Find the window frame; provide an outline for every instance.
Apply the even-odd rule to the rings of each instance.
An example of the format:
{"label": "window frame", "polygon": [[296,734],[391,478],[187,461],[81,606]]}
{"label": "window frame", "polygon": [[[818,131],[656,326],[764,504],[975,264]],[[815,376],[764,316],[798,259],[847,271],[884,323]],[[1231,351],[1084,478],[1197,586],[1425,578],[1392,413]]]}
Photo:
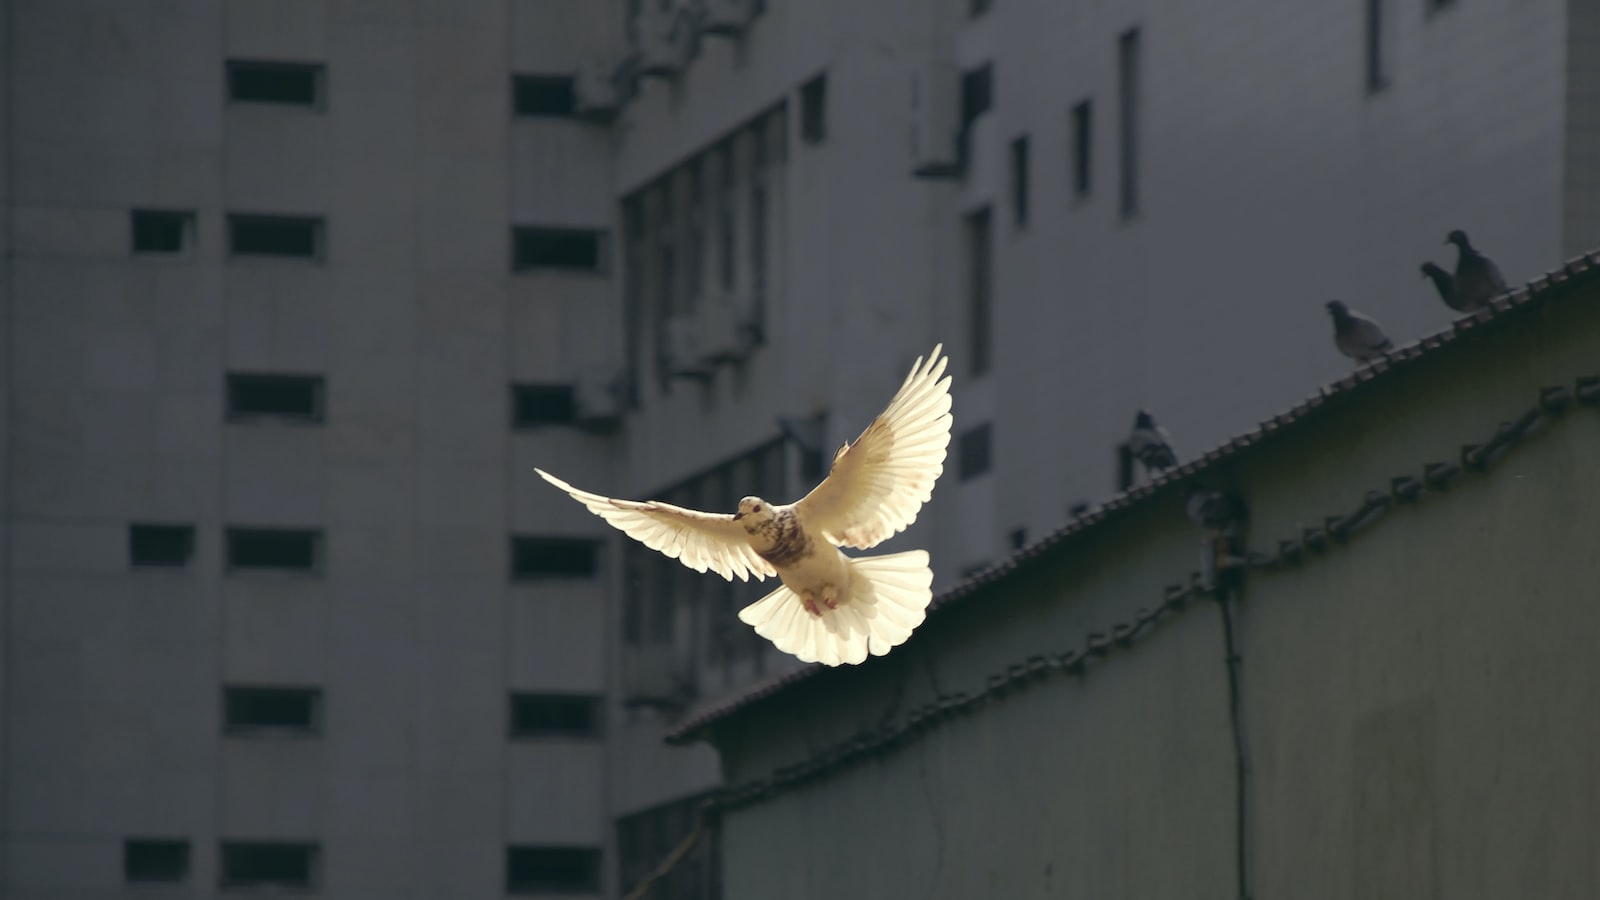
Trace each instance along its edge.
{"label": "window frame", "polygon": [[[509,895],[528,895],[553,894],[570,895],[601,894],[604,887],[605,852],[603,847],[588,845],[537,845],[513,844],[506,847],[504,892]],[[588,870],[581,881],[562,882],[540,881],[524,878],[519,880],[516,856],[519,852],[527,854],[542,852],[580,852],[586,855],[581,866]]]}
{"label": "window frame", "polygon": [[[323,529],[264,526],[227,526],[224,532],[224,572],[230,576],[251,575],[270,575],[320,577],[324,574],[326,560],[325,535]],[[310,553],[310,563],[305,566],[242,564],[236,561],[236,541],[242,538],[261,538],[269,535],[284,536],[296,535],[308,538]]]}
{"label": "window frame", "polygon": [[[180,570],[189,568],[194,560],[197,544],[197,530],[195,525],[182,523],[130,522],[128,526],[128,551],[129,567],[134,569],[167,570]],[[180,561],[152,561],[148,558],[140,560],[138,550],[138,535],[141,530],[148,532],[160,531],[169,532],[168,537],[175,537],[181,533],[184,552]]]}
{"label": "window frame", "polygon": [[[229,58],[224,61],[225,69],[224,87],[226,101],[231,105],[260,106],[283,108],[297,108],[323,112],[328,108],[328,81],[327,64],[323,62],[314,62],[241,58]],[[290,72],[309,75],[311,80],[311,97],[309,101],[279,100],[238,96],[238,77],[242,69],[245,73]]]}
{"label": "window frame", "polygon": [[[511,225],[510,266],[514,275],[542,273],[583,276],[606,276],[609,272],[609,231],[604,228],[591,228],[529,224]],[[533,259],[533,253],[523,254],[527,243],[539,239],[550,241],[561,241],[581,239],[592,243],[593,264],[580,264],[552,261],[554,254],[541,261]]]}
{"label": "window frame", "polygon": [[[191,842],[185,838],[128,837],[123,840],[123,883],[129,885],[149,886],[162,885],[179,885],[187,883],[193,871],[193,856]],[[165,877],[141,876],[135,873],[134,849],[141,846],[147,849],[177,850],[178,863],[174,868],[175,874]]]}
{"label": "window frame", "polygon": [[[227,255],[230,262],[263,261],[277,263],[298,261],[310,264],[321,264],[327,262],[327,229],[325,216],[307,214],[231,212],[226,215],[227,237]],[[240,249],[240,229],[262,226],[281,227],[291,225],[302,226],[309,231],[310,253]]]}
{"label": "window frame", "polygon": [[[573,581],[591,581],[602,577],[604,541],[599,538],[577,535],[513,534],[510,539],[510,579],[514,582],[531,582],[560,580]],[[521,566],[525,549],[535,542],[541,542],[551,545],[549,549],[557,549],[555,545],[562,544],[568,545],[561,550],[571,552],[583,547],[590,554],[590,565],[583,571],[563,571],[559,567],[541,571],[532,571]]]}
{"label": "window frame", "polygon": [[[326,722],[326,698],[324,688],[292,685],[240,684],[223,684],[221,699],[221,733],[225,738],[318,739],[325,736]],[[255,700],[269,700],[274,698],[260,695],[297,695],[307,701],[307,714],[305,725],[264,722],[236,722],[237,704],[246,704],[251,699],[248,694],[256,694]]]}
{"label": "window frame", "polygon": [[[271,422],[299,425],[319,426],[327,423],[327,378],[322,375],[286,373],[229,371],[225,373],[224,396],[224,421],[231,424],[245,424]],[[253,382],[257,386],[268,386],[275,382],[279,387],[293,385],[309,389],[310,408],[304,412],[237,409],[236,390]]]}
{"label": "window frame", "polygon": [[[322,869],[321,843],[311,841],[252,840],[223,840],[219,842],[217,875],[219,891],[245,891],[275,890],[303,892],[317,892],[320,888]],[[275,849],[291,848],[304,851],[306,876],[304,881],[288,881],[276,879],[248,879],[230,878],[231,854],[245,850],[261,850],[270,848]]]}
{"label": "window frame", "polygon": [[[514,741],[534,741],[565,740],[591,742],[604,740],[606,734],[606,697],[602,694],[549,691],[513,690],[508,693],[507,720],[507,739]],[[533,705],[541,702],[549,704],[568,704],[571,709],[565,711],[558,709],[548,718],[558,720],[564,717],[562,713],[581,706],[585,723],[579,726],[567,727],[562,724],[540,727],[524,722],[523,714]]]}
{"label": "window frame", "polygon": [[[143,207],[130,208],[130,255],[141,258],[154,259],[187,259],[193,255],[196,231],[197,215],[194,210],[162,209]],[[150,220],[167,220],[168,224],[176,223],[178,230],[178,246],[176,250],[142,249],[139,245],[141,219]]]}
{"label": "window frame", "polygon": [[[577,117],[577,100],[576,77],[570,74],[552,73],[513,73],[511,94],[512,116],[516,118],[549,119],[572,119]],[[562,94],[561,101],[543,108],[544,104],[524,103],[524,99],[531,100],[535,91],[553,89]]]}

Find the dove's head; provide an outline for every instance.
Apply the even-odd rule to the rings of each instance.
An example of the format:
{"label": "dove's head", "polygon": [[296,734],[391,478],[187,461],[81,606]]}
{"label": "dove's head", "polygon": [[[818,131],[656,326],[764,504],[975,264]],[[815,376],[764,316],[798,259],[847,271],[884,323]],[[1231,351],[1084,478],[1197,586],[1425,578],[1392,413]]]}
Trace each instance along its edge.
{"label": "dove's head", "polygon": [[1150,428],[1153,424],[1153,418],[1147,410],[1141,409],[1137,413],[1135,423],[1135,428]]}
{"label": "dove's head", "polygon": [[1346,318],[1349,313],[1348,307],[1342,302],[1338,300],[1331,300],[1326,303],[1326,307],[1336,320]]}
{"label": "dove's head", "polygon": [[771,504],[755,496],[746,496],[740,500],[737,511],[733,517],[735,521],[742,521],[746,531],[752,531],[759,530],[760,525],[771,520],[775,516]]}
{"label": "dove's head", "polygon": [[1466,234],[1463,230],[1457,229],[1451,231],[1447,236],[1445,243],[1454,245],[1462,249],[1468,249],[1470,246],[1468,238]]}

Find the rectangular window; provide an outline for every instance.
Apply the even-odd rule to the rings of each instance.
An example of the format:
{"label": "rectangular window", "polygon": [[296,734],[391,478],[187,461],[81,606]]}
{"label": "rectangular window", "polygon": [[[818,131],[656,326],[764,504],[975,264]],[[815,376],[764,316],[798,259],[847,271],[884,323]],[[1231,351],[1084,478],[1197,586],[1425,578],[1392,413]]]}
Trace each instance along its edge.
{"label": "rectangular window", "polygon": [[601,890],[601,866],[602,852],[600,848],[588,847],[512,846],[507,848],[506,867],[506,892],[513,894],[598,894]]}
{"label": "rectangular window", "polygon": [[275,735],[316,736],[321,733],[321,717],[322,695],[319,689],[310,688],[261,687],[224,687],[224,733],[230,735]]}
{"label": "rectangular window", "polygon": [[1367,92],[1376,93],[1389,85],[1389,55],[1387,19],[1387,5],[1385,0],[1365,0],[1365,77]]}
{"label": "rectangular window", "polygon": [[625,391],[628,407],[636,409],[642,397],[639,373],[641,349],[643,345],[644,314],[645,242],[644,205],[642,197],[636,194],[624,201],[623,216],[625,243],[623,253],[623,322]]}
{"label": "rectangular window", "polygon": [[187,211],[139,210],[131,211],[132,252],[141,255],[161,255],[172,256],[184,254],[192,241],[195,214]]}
{"label": "rectangular window", "polygon": [[235,102],[263,103],[320,108],[324,106],[325,66],[318,64],[231,60],[226,63],[229,98]]}
{"label": "rectangular window", "polygon": [[726,291],[734,291],[737,272],[737,182],[733,145],[729,142],[724,144],[717,153],[720,177],[717,204],[717,217],[719,268],[721,287]]}
{"label": "rectangular window", "polygon": [[545,425],[564,425],[576,423],[577,411],[574,386],[567,384],[524,384],[512,386],[512,428],[527,428]]}
{"label": "rectangular window", "polygon": [[1014,227],[1021,227],[1027,224],[1029,212],[1029,138],[1025,135],[1016,138],[1011,142],[1010,151],[1011,185],[1011,196]]}
{"label": "rectangular window", "polygon": [[321,534],[315,530],[271,528],[228,528],[226,534],[227,567],[232,570],[268,570],[314,572],[320,569]]}
{"label": "rectangular window", "polygon": [[958,468],[959,480],[965,481],[983,474],[989,471],[991,462],[991,426],[986,423],[963,433],[959,438],[958,453]]}
{"label": "rectangular window", "polygon": [[123,863],[124,881],[131,883],[181,883],[187,878],[189,870],[190,850],[188,841],[179,839],[129,839],[124,842]]}
{"label": "rectangular window", "polygon": [[591,739],[601,736],[603,705],[600,697],[585,695],[514,693],[510,696],[509,731],[512,738],[544,738],[557,737]]}
{"label": "rectangular window", "polygon": [[320,850],[314,843],[226,841],[222,843],[220,882],[223,889],[268,887],[306,890],[316,888]]}
{"label": "rectangular window", "polygon": [[1136,28],[1122,34],[1118,43],[1118,72],[1120,192],[1120,212],[1125,216],[1136,214],[1139,206],[1139,128],[1140,85],[1139,81],[1140,59],[1140,31]]}
{"label": "rectangular window", "polygon": [[968,353],[972,375],[980,375],[988,371],[991,363],[992,273],[992,234],[990,209],[986,208],[968,216],[965,222],[967,259],[967,297]]}
{"label": "rectangular window", "polygon": [[766,300],[767,279],[769,194],[767,181],[768,167],[768,144],[764,120],[752,129],[751,162],[749,206],[749,264],[751,276],[751,294],[752,308],[758,317],[762,315]]}
{"label": "rectangular window", "polygon": [[576,110],[576,97],[573,77],[556,75],[513,75],[513,112],[519,116],[558,117],[572,117]]}
{"label": "rectangular window", "polygon": [[323,259],[324,221],[319,217],[275,215],[231,214],[228,217],[230,254],[240,257],[263,257],[281,259],[301,259],[317,261]]}
{"label": "rectangular window", "polygon": [[1089,195],[1091,187],[1092,129],[1092,108],[1091,101],[1086,99],[1075,105],[1071,112],[1072,170],[1073,191],[1076,197],[1083,198]]}
{"label": "rectangular window", "polygon": [[129,544],[130,564],[137,567],[184,567],[191,561],[195,540],[195,527],[190,525],[131,524],[129,528]]}
{"label": "rectangular window", "polygon": [[571,577],[591,578],[598,574],[600,544],[597,540],[586,538],[516,536],[512,538],[512,578]]}
{"label": "rectangular window", "polygon": [[800,100],[801,112],[800,133],[801,139],[807,143],[818,143],[826,139],[827,125],[827,83],[825,74],[820,74],[805,83],[800,90]]}
{"label": "rectangular window", "polygon": [[990,109],[992,104],[993,81],[992,64],[986,64],[980,67],[964,72],[962,76],[961,93],[961,124],[963,130],[967,129],[973,121]]}
{"label": "rectangular window", "polygon": [[231,420],[254,419],[264,417],[320,424],[324,419],[325,382],[321,376],[249,374],[230,373],[227,377],[227,417]]}
{"label": "rectangular window", "polygon": [[686,248],[687,284],[686,298],[690,309],[703,298],[705,266],[705,259],[707,252],[706,229],[706,206],[703,170],[704,160],[698,157],[687,164],[688,195],[687,244]]}
{"label": "rectangular window", "polygon": [[604,232],[600,230],[517,226],[512,228],[513,244],[513,270],[551,269],[597,273],[604,271]]}

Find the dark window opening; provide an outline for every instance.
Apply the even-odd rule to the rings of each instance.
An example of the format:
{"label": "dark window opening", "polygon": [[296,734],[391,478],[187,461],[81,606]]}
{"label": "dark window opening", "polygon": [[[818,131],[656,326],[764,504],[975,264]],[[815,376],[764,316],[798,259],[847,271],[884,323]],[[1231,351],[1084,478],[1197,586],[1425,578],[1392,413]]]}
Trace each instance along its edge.
{"label": "dark window opening", "polygon": [[574,115],[576,110],[576,96],[573,76],[515,75],[513,79],[513,114],[520,116],[569,117]]}
{"label": "dark window opening", "polygon": [[560,384],[512,385],[512,426],[517,429],[544,425],[556,425],[571,424],[577,421],[577,407],[573,385]]}
{"label": "dark window opening", "polygon": [[601,735],[602,704],[600,696],[515,693],[510,696],[510,736],[516,738],[537,738],[560,737],[591,739]]}
{"label": "dark window opening", "polygon": [[181,882],[186,879],[189,871],[190,848],[187,840],[139,839],[129,839],[124,842],[123,865],[124,880],[128,882],[151,883],[166,883]]}
{"label": "dark window opening", "polygon": [[719,273],[721,287],[726,291],[734,290],[737,271],[736,244],[737,236],[737,180],[734,164],[734,156],[731,144],[725,144],[718,152],[720,179],[716,210],[719,251]]}
{"label": "dark window opening", "polygon": [[226,531],[228,568],[237,570],[252,569],[304,571],[316,571],[319,565],[320,534],[316,531],[293,529],[231,528]]}
{"label": "dark window opening", "polygon": [[1368,92],[1379,92],[1389,85],[1388,57],[1389,52],[1386,22],[1387,11],[1385,0],[1365,0],[1366,28],[1365,40],[1366,84]]}
{"label": "dark window opening", "polygon": [[325,383],[322,376],[231,374],[227,377],[227,414],[230,419],[245,419],[257,417],[268,417],[315,422],[323,422]]}
{"label": "dark window opening", "polygon": [[981,375],[989,370],[991,363],[991,348],[992,234],[990,209],[986,208],[966,217],[968,320],[968,352],[972,375]]}
{"label": "dark window opening", "polygon": [[[696,829],[700,808],[710,795],[700,794],[682,798],[616,819],[617,868],[622,888],[629,889],[640,884]],[[683,857],[657,881],[650,896],[662,898],[688,898],[718,900],[722,897],[718,859],[721,842],[716,817],[710,817],[701,826],[701,837]]]}
{"label": "dark window opening", "polygon": [[238,102],[266,103],[318,107],[322,105],[322,84],[324,67],[318,64],[240,61],[232,60],[227,63],[229,99]]}
{"label": "dark window opening", "polygon": [[274,887],[307,889],[315,886],[319,850],[315,844],[280,842],[223,842],[221,849],[221,886],[225,888],[252,887]]}
{"label": "dark window opening", "polygon": [[507,848],[506,867],[506,892],[514,894],[593,894],[601,891],[601,848],[585,847],[513,846]]}
{"label": "dark window opening", "polygon": [[512,538],[512,578],[563,577],[594,577],[598,572],[600,543],[592,538],[533,537],[518,536]]}
{"label": "dark window opening", "polygon": [[802,86],[800,93],[801,108],[800,135],[803,141],[810,143],[817,143],[826,139],[827,123],[827,86],[826,75],[822,74],[813,78]]}
{"label": "dark window opening", "polygon": [[230,252],[236,256],[253,256],[318,260],[322,258],[322,243],[323,221],[317,217],[233,214],[228,217]]}
{"label": "dark window opening", "polygon": [[959,480],[965,481],[988,472],[991,464],[991,427],[987,423],[968,430],[959,437],[958,458],[958,466]]}
{"label": "dark window opening", "polygon": [[194,213],[185,211],[133,210],[131,214],[132,236],[132,251],[137,254],[181,254],[186,250],[193,231]]}
{"label": "dark window opening", "polygon": [[132,524],[129,529],[129,541],[130,563],[134,566],[167,567],[183,567],[189,563],[193,554],[195,539],[195,527],[187,525]]}
{"label": "dark window opening", "polygon": [[1074,105],[1071,116],[1072,146],[1072,179],[1074,194],[1079,198],[1089,196],[1091,188],[1092,128],[1092,107],[1090,99]]}
{"label": "dark window opening", "polygon": [[1027,224],[1029,213],[1029,138],[1025,135],[1016,138],[1011,142],[1010,153],[1011,183],[1011,195],[1014,226],[1019,227]]}
{"label": "dark window opening", "polygon": [[1119,99],[1120,210],[1124,217],[1136,213],[1139,205],[1139,163],[1138,130],[1140,89],[1139,80],[1140,58],[1140,33],[1137,28],[1124,33],[1118,41]]}
{"label": "dark window opening", "polygon": [[992,65],[986,64],[978,68],[963,72],[961,87],[961,126],[964,131],[971,126],[972,122],[991,108],[993,86]]}
{"label": "dark window opening", "polygon": [[262,732],[289,733],[311,736],[321,733],[320,713],[322,700],[321,690],[309,688],[228,687],[224,689],[224,733],[229,734],[249,734]]}
{"label": "dark window opening", "polygon": [[513,269],[517,271],[542,268],[595,272],[603,271],[603,257],[602,252],[603,232],[596,230],[531,227],[513,227]]}

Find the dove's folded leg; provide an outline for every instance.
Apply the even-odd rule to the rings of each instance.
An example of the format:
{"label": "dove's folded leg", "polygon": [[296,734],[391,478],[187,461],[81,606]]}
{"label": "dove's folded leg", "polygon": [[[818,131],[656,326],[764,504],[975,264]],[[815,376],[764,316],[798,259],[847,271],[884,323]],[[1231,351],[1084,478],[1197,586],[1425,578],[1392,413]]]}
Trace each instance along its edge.
{"label": "dove's folded leg", "polygon": [[827,665],[862,663],[868,654],[882,655],[903,642],[923,620],[931,595],[932,576],[926,551],[918,550],[880,556],[848,559],[851,570],[849,594],[836,609],[823,608],[818,616],[806,611],[801,597],[784,585],[741,611],[738,617],[779,648],[807,662],[821,662]]}

